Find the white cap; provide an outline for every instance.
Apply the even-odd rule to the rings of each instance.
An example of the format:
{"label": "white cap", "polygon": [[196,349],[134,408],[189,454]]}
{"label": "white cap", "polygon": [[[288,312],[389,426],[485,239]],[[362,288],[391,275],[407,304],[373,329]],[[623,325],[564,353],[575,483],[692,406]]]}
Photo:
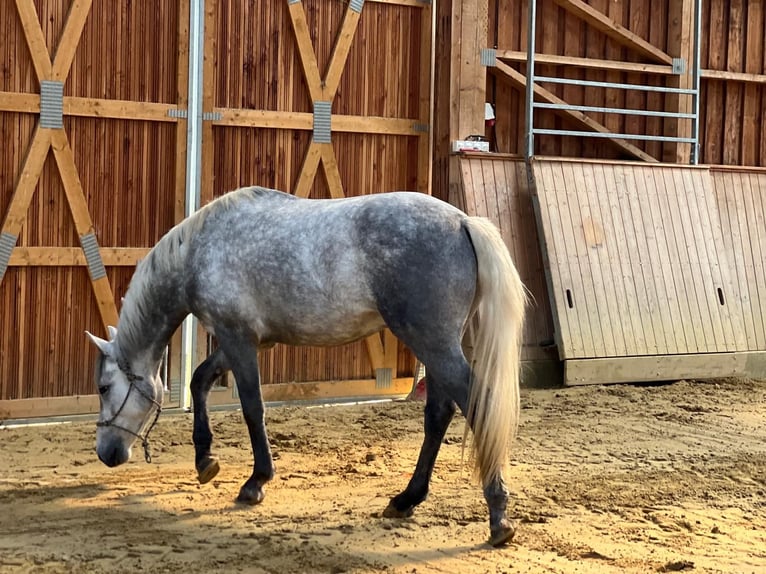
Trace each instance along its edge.
{"label": "white cap", "polygon": [[485,102],[485,121],[490,120],[494,120],[495,116],[494,109],[491,103],[487,102]]}

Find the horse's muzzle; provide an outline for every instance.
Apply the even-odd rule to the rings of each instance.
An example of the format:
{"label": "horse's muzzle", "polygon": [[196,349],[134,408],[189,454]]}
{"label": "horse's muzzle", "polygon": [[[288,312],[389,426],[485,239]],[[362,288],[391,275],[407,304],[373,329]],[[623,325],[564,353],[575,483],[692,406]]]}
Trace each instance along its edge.
{"label": "horse's muzzle", "polygon": [[97,448],[98,458],[105,464],[110,467],[116,467],[128,461],[130,457],[130,452],[119,442],[115,441],[107,443],[103,448]]}

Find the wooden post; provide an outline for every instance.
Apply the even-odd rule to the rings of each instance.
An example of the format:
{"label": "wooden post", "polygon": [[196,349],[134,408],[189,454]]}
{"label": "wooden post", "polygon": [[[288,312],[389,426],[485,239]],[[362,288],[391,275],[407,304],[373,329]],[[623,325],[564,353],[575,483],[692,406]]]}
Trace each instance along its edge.
{"label": "wooden post", "polygon": [[[685,60],[686,69],[683,74],[669,77],[668,87],[688,89],[693,87],[692,66],[694,54],[693,30],[694,24],[694,0],[682,0],[675,2],[671,2],[668,24],[668,49],[669,55]],[[663,162],[689,164],[691,157],[691,144],[676,142],[667,142],[663,149]],[[691,137],[691,120],[686,119],[668,118],[665,122],[664,135],[674,137]],[[683,94],[667,94],[666,99],[666,110],[675,113],[692,113],[692,96]]]}
{"label": "wooden post", "polygon": [[481,49],[487,48],[488,0],[445,0],[437,3],[436,49],[434,111],[434,195],[446,200],[450,197],[450,188],[460,183],[449,177],[449,159],[452,141],[463,139],[470,135],[484,133],[484,115],[486,96],[486,68],[480,64]]}

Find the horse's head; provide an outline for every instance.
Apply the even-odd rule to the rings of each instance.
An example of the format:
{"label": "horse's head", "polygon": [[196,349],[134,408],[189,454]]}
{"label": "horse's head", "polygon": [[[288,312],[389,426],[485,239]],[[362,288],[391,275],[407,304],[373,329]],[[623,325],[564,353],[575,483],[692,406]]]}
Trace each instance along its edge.
{"label": "horse's head", "polygon": [[131,449],[137,437],[142,440],[148,462],[150,458],[147,439],[161,410],[163,387],[157,368],[153,372],[147,367],[140,364],[133,364],[124,357],[116,343],[116,329],[109,327],[110,341],[99,338],[86,331],[87,335],[100,351],[95,368],[95,380],[100,396],[100,416],[97,425],[96,449],[99,459],[108,466],[113,467],[127,462],[131,455]]}

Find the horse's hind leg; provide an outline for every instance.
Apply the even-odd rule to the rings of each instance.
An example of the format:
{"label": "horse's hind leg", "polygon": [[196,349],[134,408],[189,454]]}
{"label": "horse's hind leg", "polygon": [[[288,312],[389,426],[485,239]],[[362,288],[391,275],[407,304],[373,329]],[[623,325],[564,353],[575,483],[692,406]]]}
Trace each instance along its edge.
{"label": "horse's hind leg", "polygon": [[[442,441],[457,406],[465,416],[467,412],[470,378],[470,367],[461,350],[458,348],[453,351],[436,355],[429,360],[423,357],[427,375],[427,399],[425,413],[425,436],[415,471],[406,489],[392,499],[384,512],[384,516],[391,517],[411,516],[415,506],[426,498],[433,467]],[[509,495],[502,476],[498,476],[483,487],[483,493],[488,506],[490,518],[490,536],[489,543],[494,546],[500,546],[509,542],[515,533],[516,527],[506,514]]]}
{"label": "horse's hind leg", "polygon": [[467,387],[470,370],[468,364],[457,346],[453,352],[435,355],[431,361],[425,357],[427,394],[424,416],[424,439],[414,473],[406,489],[392,499],[384,512],[385,517],[399,517],[411,515],[415,507],[426,498],[435,462],[446,432],[455,412],[455,402],[459,404],[467,401]]}
{"label": "horse's hind leg", "polygon": [[195,449],[195,466],[198,473],[198,479],[201,484],[207,483],[217,475],[220,469],[219,463],[211,454],[211,448],[213,435],[210,427],[207,406],[208,395],[213,384],[229,367],[227,360],[221,349],[217,350],[198,366],[193,375],[190,386],[193,405],[193,441]]}
{"label": "horse's hind leg", "polygon": [[412,515],[415,507],[426,499],[429,485],[435,462],[447,429],[455,413],[455,404],[443,392],[439,392],[434,384],[432,375],[427,370],[426,375],[426,385],[427,393],[424,414],[424,439],[414,473],[405,490],[391,499],[390,503],[383,513],[384,517],[406,517]]}

